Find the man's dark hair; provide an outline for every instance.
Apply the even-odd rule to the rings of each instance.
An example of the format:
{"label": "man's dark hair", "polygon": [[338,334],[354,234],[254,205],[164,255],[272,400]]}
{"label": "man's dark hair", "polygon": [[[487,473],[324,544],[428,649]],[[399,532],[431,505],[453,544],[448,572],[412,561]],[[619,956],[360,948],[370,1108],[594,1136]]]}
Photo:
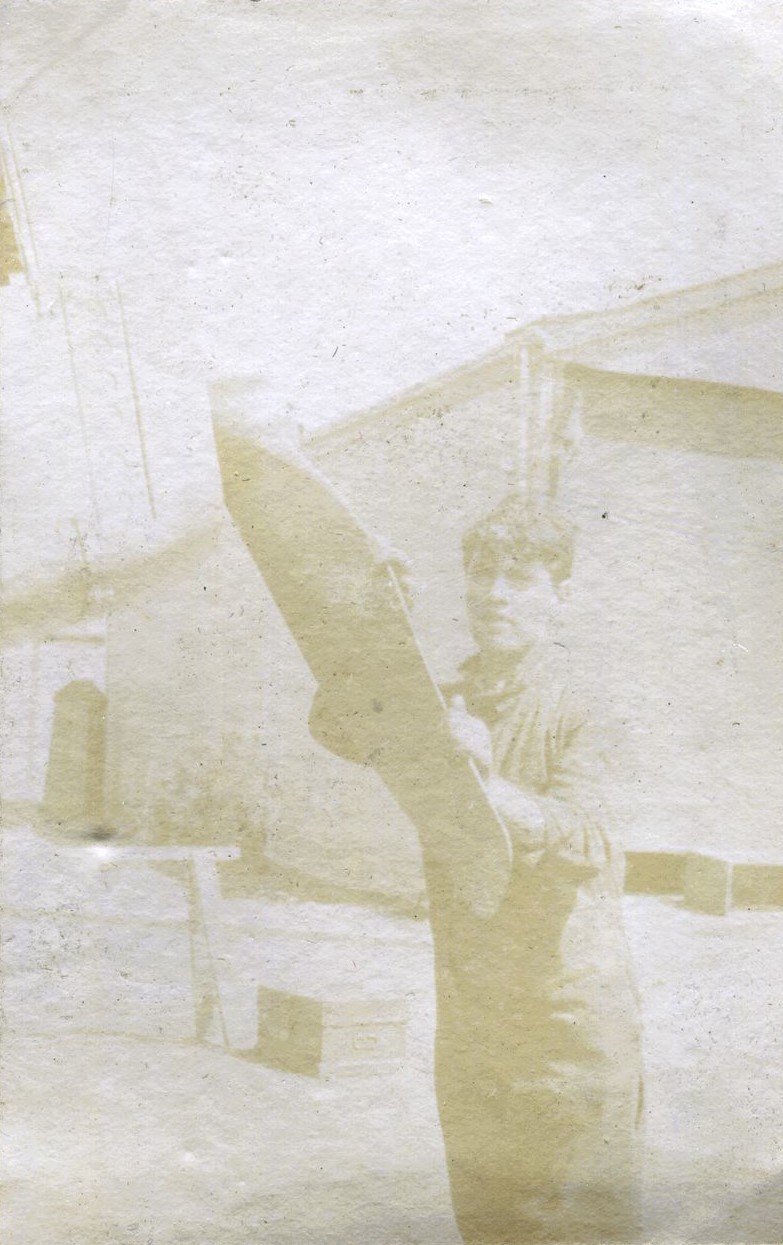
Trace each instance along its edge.
{"label": "man's dark hair", "polygon": [[463,556],[466,573],[474,572],[479,564],[493,567],[512,560],[520,565],[541,564],[547,568],[554,582],[560,583],[570,577],[573,559],[573,530],[567,523],[550,511],[538,510],[518,494],[509,494],[499,506],[467,532],[463,540]]}

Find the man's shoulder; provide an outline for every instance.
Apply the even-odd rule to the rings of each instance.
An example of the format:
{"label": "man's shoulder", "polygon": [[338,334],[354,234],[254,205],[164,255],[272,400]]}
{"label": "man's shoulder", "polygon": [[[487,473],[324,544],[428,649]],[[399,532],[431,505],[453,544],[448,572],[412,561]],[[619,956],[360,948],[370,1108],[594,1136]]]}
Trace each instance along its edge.
{"label": "man's shoulder", "polygon": [[472,655],[463,662],[458,671],[458,678],[441,685],[441,691],[447,700],[457,696],[463,696],[468,706],[479,712],[489,704],[493,704],[502,711],[513,711],[513,705],[527,705],[529,712],[534,712],[546,729],[557,729],[562,723],[567,730],[575,729],[587,719],[586,698],[567,645],[553,642],[530,651],[523,656],[500,677],[485,665],[480,653]]}
{"label": "man's shoulder", "polygon": [[539,695],[554,708],[569,712],[575,711],[583,698],[583,689],[580,688],[578,674],[571,652],[567,645],[558,641],[539,646],[520,666],[518,681],[521,688],[528,688]]}

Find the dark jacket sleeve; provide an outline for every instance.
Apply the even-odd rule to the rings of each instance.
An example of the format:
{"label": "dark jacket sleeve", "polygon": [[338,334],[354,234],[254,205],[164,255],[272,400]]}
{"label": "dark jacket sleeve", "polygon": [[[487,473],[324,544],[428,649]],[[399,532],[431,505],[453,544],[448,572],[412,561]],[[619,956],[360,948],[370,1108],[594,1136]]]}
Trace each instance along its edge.
{"label": "dark jacket sleeve", "polygon": [[593,876],[610,866],[621,868],[619,854],[612,845],[616,820],[609,794],[607,757],[598,740],[597,731],[587,716],[564,697],[548,723],[547,747],[549,758],[549,781],[542,791],[530,793],[540,817],[540,824],[533,830],[527,855],[528,863],[554,870],[577,881]]}
{"label": "dark jacket sleeve", "polygon": [[595,873],[606,867],[612,860],[612,841],[615,819],[608,793],[607,759],[588,720],[570,713],[560,721],[550,786],[538,801],[545,823],[545,856],[554,862]]}

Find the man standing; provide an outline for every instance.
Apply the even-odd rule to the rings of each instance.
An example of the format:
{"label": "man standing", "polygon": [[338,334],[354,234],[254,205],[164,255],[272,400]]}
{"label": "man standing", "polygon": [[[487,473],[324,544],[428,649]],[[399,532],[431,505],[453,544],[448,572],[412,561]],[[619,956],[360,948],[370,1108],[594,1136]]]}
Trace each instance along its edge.
{"label": "man standing", "polygon": [[640,1035],[637,1000],[621,917],[621,860],[608,831],[610,816],[599,782],[600,757],[589,722],[570,691],[569,652],[557,636],[563,589],[571,571],[571,535],[552,518],[528,513],[519,498],[512,497],[468,535],[464,543],[468,613],[478,652],[463,665],[461,682],[450,690],[452,733],[481,769],[492,802],[510,831],[514,847],[511,882],[497,913],[487,920],[475,916],[442,885],[430,886],[437,983],[436,1088],[456,1218],[466,1245],[522,1245],[526,1242],[633,1240],[637,1233],[637,1170],[641,1092]]}
{"label": "man standing", "polygon": [[229,405],[214,421],[228,507],[319,684],[310,718],[311,733],[334,754],[374,768],[416,826],[421,840],[434,942],[437,996],[436,1089],[456,1218],[466,1245],[524,1245],[528,1242],[631,1241],[636,1237],[636,1170],[641,1078],[638,1008],[621,919],[621,861],[609,838],[610,812],[600,784],[600,757],[590,723],[570,692],[569,652],[557,634],[561,603],[571,566],[572,538],[553,518],[532,512],[514,495],[468,535],[464,545],[468,612],[478,651],[464,666],[460,683],[449,690],[448,720],[415,639],[393,563],[297,450],[248,432]]}

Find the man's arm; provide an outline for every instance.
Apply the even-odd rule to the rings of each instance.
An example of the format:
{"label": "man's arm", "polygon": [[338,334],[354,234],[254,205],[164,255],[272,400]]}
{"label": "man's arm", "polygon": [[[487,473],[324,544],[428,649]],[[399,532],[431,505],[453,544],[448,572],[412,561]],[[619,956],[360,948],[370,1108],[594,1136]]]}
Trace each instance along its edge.
{"label": "man's arm", "polygon": [[[578,879],[593,876],[609,863],[611,850],[608,831],[613,821],[607,790],[606,761],[588,721],[572,713],[561,716],[549,737],[551,770],[550,784],[543,793],[527,796],[537,815],[527,831],[529,851],[536,862]],[[508,799],[506,816],[514,817]]]}
{"label": "man's arm", "polygon": [[591,742],[588,722],[573,711],[558,713],[547,736],[550,754],[551,782],[544,793],[532,792],[493,771],[490,733],[482,720],[470,716],[459,698],[452,706],[450,718],[454,736],[459,745],[478,765],[490,799],[511,834],[517,859],[531,866],[546,865],[577,879],[593,876],[607,863],[610,848],[605,826],[612,820],[602,783],[605,764],[600,752]]}

